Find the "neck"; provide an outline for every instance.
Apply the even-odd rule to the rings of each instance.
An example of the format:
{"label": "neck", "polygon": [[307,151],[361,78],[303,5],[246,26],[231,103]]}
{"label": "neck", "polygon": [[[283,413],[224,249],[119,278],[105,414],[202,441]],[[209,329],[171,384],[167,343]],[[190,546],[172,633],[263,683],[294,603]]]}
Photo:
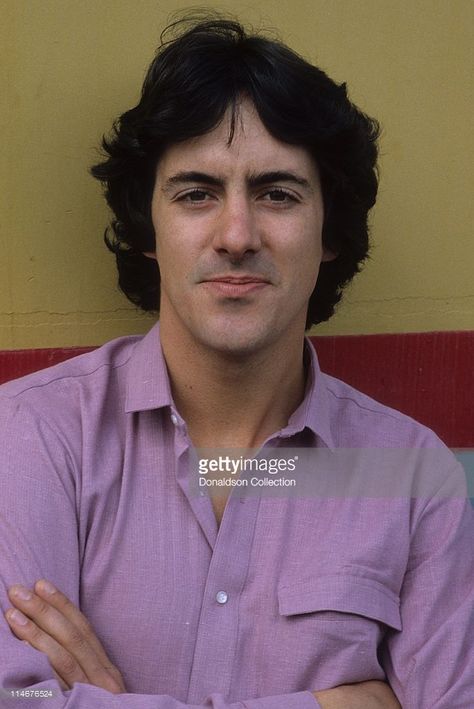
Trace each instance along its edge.
{"label": "neck", "polygon": [[304,396],[305,379],[303,363],[303,335],[298,339],[274,343],[269,347],[247,356],[234,356],[209,349],[194,340],[188,339],[184,342],[174,336],[165,328],[160,329],[162,347],[169,373],[173,397],[180,414],[186,422],[190,438],[196,447],[222,447],[257,448],[272,434],[284,427]]}

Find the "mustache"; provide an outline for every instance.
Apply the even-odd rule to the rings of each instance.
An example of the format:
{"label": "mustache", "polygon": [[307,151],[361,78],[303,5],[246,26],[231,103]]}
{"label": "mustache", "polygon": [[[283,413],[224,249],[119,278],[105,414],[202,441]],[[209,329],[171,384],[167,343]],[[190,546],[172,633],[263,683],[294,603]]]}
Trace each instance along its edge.
{"label": "mustache", "polygon": [[195,282],[199,282],[211,280],[220,277],[224,274],[238,278],[241,276],[250,277],[254,276],[259,279],[265,280],[272,284],[276,284],[279,280],[279,276],[275,267],[267,261],[260,260],[251,262],[247,258],[237,262],[233,262],[229,259],[223,259],[219,261],[207,264],[203,264],[196,269],[195,276]]}

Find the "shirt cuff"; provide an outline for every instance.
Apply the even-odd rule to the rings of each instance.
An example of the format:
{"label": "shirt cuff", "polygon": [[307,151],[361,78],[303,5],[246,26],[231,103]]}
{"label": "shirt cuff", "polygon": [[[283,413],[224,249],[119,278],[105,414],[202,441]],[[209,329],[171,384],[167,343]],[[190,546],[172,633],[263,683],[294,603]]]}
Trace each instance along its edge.
{"label": "shirt cuff", "polygon": [[260,698],[244,701],[243,706],[247,709],[291,709],[321,709],[320,704],[310,691],[301,692]]}

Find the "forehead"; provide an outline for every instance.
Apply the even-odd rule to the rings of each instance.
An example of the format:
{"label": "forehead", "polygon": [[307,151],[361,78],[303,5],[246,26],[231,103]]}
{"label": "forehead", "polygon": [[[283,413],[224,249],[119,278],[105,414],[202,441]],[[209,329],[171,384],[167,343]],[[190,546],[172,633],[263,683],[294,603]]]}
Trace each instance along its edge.
{"label": "forehead", "polygon": [[214,129],[207,133],[170,146],[166,149],[159,161],[157,177],[167,177],[175,171],[196,169],[229,174],[243,172],[247,174],[264,171],[296,171],[309,180],[319,181],[316,163],[306,148],[285,143],[272,136],[262,122],[251,101],[243,100],[238,104],[235,116],[234,132],[232,136],[232,114],[229,108],[223,119]]}

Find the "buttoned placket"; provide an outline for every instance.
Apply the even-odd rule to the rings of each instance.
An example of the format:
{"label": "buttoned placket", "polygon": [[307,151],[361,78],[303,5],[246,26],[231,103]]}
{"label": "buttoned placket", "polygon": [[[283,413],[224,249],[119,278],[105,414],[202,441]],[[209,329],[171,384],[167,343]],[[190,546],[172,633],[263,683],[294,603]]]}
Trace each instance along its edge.
{"label": "buttoned placket", "polygon": [[203,497],[189,485],[191,443],[187,435],[185,426],[176,414],[171,414],[175,429],[176,473],[177,481],[188,500],[198,523],[212,550],[202,602],[187,698],[188,703],[202,703],[211,692],[221,693],[225,696],[231,695],[235,652],[238,640],[239,622],[239,601],[246,582],[260,500],[258,496],[242,497],[237,489],[233,489],[229,496],[219,529],[210,498],[206,493]]}

